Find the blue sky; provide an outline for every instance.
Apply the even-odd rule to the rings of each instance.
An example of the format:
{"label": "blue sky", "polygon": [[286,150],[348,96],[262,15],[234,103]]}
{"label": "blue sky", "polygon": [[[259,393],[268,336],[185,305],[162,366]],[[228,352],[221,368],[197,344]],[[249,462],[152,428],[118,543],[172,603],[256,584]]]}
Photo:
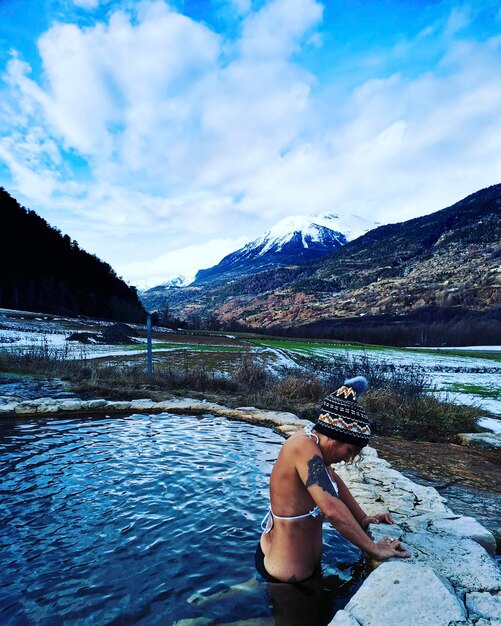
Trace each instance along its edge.
{"label": "blue sky", "polygon": [[121,0],[0,0],[0,183],[17,199],[111,265],[128,283],[149,288],[179,274],[189,275],[216,262],[289,215],[335,212],[348,224],[361,217],[369,224],[396,222],[438,210],[479,189],[501,181],[501,9],[498,1],[480,0],[475,2],[382,0],[364,1],[274,0],[141,1]]}

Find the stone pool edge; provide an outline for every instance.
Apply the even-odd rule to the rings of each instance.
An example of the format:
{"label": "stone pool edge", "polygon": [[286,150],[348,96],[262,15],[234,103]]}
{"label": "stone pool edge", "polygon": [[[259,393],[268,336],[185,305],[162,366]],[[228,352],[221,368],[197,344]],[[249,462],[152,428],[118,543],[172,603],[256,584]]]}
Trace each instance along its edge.
{"label": "stone pool edge", "polygon": [[[501,626],[501,572],[491,555],[495,550],[495,537],[472,517],[457,515],[446,506],[446,500],[434,488],[418,485],[392,468],[388,462],[379,458],[375,449],[367,447],[356,464],[338,464],[335,468],[366,512],[371,515],[388,509],[396,521],[395,525],[371,525],[369,532],[376,542],[383,536],[399,537],[413,556],[409,559],[393,559],[382,564],[374,563],[374,569],[344,609],[335,615],[330,626],[370,626],[383,623],[388,626],[413,625],[454,626]],[[292,413],[261,410],[254,407],[239,407],[234,409],[210,402],[187,398],[157,402],[147,399],[120,401],[41,398],[21,401],[4,397],[0,405],[0,417],[25,417],[59,415],[99,414],[112,415],[134,412],[210,414],[267,426],[286,436],[309,424]]]}

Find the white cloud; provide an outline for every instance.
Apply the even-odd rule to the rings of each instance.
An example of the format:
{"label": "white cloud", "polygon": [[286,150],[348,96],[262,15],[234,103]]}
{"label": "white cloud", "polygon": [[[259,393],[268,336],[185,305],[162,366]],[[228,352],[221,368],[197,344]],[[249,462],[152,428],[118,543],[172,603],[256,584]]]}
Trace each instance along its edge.
{"label": "white cloud", "polygon": [[246,14],[250,12],[252,7],[252,3],[251,0],[232,0],[232,4],[236,7],[237,11],[241,14]]}
{"label": "white cloud", "polygon": [[99,0],[73,0],[74,4],[79,7],[86,9],[94,9],[98,7],[99,5]]}
{"label": "white cloud", "polygon": [[117,272],[128,278],[132,283],[143,289],[151,288],[178,276],[184,276],[190,280],[194,279],[195,272],[199,269],[203,269],[214,266],[225,256],[245,245],[249,241],[245,236],[234,239],[222,238],[213,239],[200,244],[189,245],[183,248],[173,249],[155,258],[151,258],[146,261],[130,263],[122,263],[117,266]]}
{"label": "white cloud", "polygon": [[[269,160],[294,141],[303,124],[313,78],[287,59],[302,37],[320,17],[322,7],[312,0],[295,0],[290,4],[277,0],[246,19],[241,44],[248,57],[255,42],[269,38],[271,30],[281,20],[275,58],[266,60],[237,56],[227,66],[221,60],[222,47],[219,37],[207,28],[173,11],[163,2],[142,2],[134,19],[123,11],[114,13],[108,23],[85,29],[69,24],[56,24],[38,42],[44,69],[44,87],[29,77],[29,67],[16,59],[9,66],[9,79],[22,98],[27,127],[43,116],[47,133],[68,150],[87,158],[94,177],[89,186],[88,205],[101,201],[98,221],[114,227],[127,221],[123,216],[131,202],[117,197],[145,195],[142,189],[153,183],[157,190],[150,201],[135,202],[129,213],[138,212],[138,221],[149,223],[156,214],[157,196],[164,195],[164,206],[175,208],[191,196],[198,212],[202,196],[202,213],[210,214],[217,225],[224,217],[228,207],[226,197],[238,192],[240,177],[265,168]],[[114,211],[103,188],[113,188],[116,202]],[[169,201],[173,186],[179,190]]]}
{"label": "white cloud", "polygon": [[472,15],[472,8],[468,5],[465,4],[461,6],[453,8],[448,18],[445,28],[444,34],[448,37],[452,37],[471,23]]}
{"label": "white cloud", "polygon": [[[165,237],[165,247],[174,247],[176,252],[145,248],[153,261],[123,262],[116,252],[112,265],[131,282],[162,282],[173,276],[216,263],[214,250],[221,245],[221,256],[234,250],[243,231],[252,240],[286,215],[331,211],[366,215],[381,222],[398,221],[441,208],[484,186],[501,181],[501,62],[499,37],[484,42],[457,39],[471,17],[466,7],[452,12],[446,25],[435,23],[404,44],[406,59],[432,38],[437,49],[446,50],[437,66],[415,77],[404,72],[384,76],[382,56],[375,68],[376,78],[356,87],[347,99],[333,98],[336,89],[318,88],[315,76],[301,67],[295,54],[313,42],[320,46],[323,38],[315,30],[322,17],[322,6],[314,0],[274,0],[253,13],[248,0],[234,0],[241,12],[241,37],[231,42],[158,0],[135,3],[135,12],[116,11],[106,23],[85,27],[57,23],[38,40],[44,77],[35,81],[27,64],[14,55],[7,68],[8,93],[1,112],[9,132],[0,140],[0,158],[7,164],[19,193],[37,202],[32,208],[65,209],[56,225],[84,246],[108,261],[111,239],[134,237],[136,258],[146,258],[140,242],[152,232]],[[76,159],[84,163],[85,178],[70,172]]]}
{"label": "white cloud", "polygon": [[243,34],[239,44],[243,56],[261,59],[275,59],[279,57],[286,58],[299,49],[301,42],[308,31],[322,18],[323,6],[314,0],[274,0],[255,13],[248,17],[244,23]]}

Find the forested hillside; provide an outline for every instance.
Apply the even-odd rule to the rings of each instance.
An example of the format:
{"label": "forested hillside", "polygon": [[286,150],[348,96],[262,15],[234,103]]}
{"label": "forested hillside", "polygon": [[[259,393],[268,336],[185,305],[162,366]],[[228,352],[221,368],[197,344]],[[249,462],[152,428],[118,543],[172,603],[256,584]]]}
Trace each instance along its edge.
{"label": "forested hillside", "polygon": [[135,288],[129,286],[117,276],[111,266],[81,249],[77,242],[50,225],[33,211],[24,208],[2,188],[0,188],[1,219],[3,240],[0,250],[0,307],[32,311],[48,312],[67,315],[84,315],[92,317],[133,322],[145,320],[145,312],[139,300]]}

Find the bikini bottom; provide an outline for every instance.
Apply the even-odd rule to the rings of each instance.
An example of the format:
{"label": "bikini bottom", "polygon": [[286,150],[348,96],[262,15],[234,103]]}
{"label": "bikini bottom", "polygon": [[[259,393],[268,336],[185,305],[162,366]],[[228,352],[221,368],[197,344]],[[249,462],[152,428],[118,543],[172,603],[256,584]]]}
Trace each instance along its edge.
{"label": "bikini bottom", "polygon": [[303,583],[312,579],[320,575],[320,568],[318,568],[314,571],[312,575],[307,578],[300,581],[288,582],[282,581],[276,578],[269,574],[265,567],[264,562],[264,554],[260,542],[258,543],[255,554],[255,563],[256,569],[262,578],[267,582],[272,583],[276,583],[289,584],[299,586]]}

